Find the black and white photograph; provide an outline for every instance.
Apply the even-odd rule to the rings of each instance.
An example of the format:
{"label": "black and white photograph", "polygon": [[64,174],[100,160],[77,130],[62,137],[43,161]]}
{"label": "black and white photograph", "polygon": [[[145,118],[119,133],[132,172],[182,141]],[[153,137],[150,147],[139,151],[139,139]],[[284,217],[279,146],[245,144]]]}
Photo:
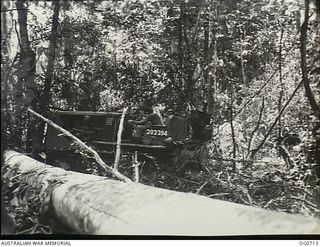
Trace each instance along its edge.
{"label": "black and white photograph", "polygon": [[313,239],[308,242],[298,242],[293,246],[318,245],[317,237],[320,232],[320,0],[76,0],[1,0],[1,239],[60,239],[59,241],[39,242],[39,246],[54,245],[70,246],[68,239],[233,239]]}

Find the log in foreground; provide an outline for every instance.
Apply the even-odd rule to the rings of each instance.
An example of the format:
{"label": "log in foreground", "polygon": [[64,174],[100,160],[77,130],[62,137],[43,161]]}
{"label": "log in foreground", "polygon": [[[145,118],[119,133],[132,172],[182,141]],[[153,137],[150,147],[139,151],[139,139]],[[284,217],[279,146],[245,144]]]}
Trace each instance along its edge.
{"label": "log in foreground", "polygon": [[126,235],[158,235],[203,236],[285,234],[320,234],[320,228],[319,219],[271,211],[224,201],[216,200],[193,194],[177,192],[147,186],[140,184],[117,181],[97,176],[78,173],[65,170],[47,165],[14,151],[6,151],[4,155],[5,163],[12,169],[18,169],[21,173],[20,179],[34,187],[41,190],[40,196],[51,196],[51,204],[57,217],[63,222],[81,234]]}

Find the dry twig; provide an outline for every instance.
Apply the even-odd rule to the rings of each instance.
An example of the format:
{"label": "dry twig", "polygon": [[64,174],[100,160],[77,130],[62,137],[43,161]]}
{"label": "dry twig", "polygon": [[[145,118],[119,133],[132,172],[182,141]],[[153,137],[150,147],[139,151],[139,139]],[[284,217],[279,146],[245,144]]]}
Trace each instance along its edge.
{"label": "dry twig", "polygon": [[138,153],[136,150],[134,154],[133,161],[134,171],[135,177],[134,181],[137,183],[138,183],[140,178],[139,175],[139,170],[140,162],[138,160]]}
{"label": "dry twig", "polygon": [[313,208],[313,209],[317,209],[317,205],[312,203],[305,199],[297,197],[292,196],[289,198],[300,201]]}
{"label": "dry twig", "polygon": [[266,208],[274,202],[274,199],[272,199],[268,201],[263,207],[264,208]]}
{"label": "dry twig", "polygon": [[117,143],[116,154],[115,159],[114,168],[117,172],[118,168],[120,159],[121,151],[121,137],[123,130],[124,120],[126,112],[128,108],[127,107],[123,109],[123,111],[119,125],[117,137]]}
{"label": "dry twig", "polygon": [[210,179],[208,180],[204,183],[197,189],[196,194],[199,194],[202,189],[212,180]]}

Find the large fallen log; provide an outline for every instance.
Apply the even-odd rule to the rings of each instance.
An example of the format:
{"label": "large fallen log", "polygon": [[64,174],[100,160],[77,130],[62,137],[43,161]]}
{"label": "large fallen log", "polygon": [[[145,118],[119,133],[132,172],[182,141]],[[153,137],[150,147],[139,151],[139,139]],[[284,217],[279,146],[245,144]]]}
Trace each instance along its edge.
{"label": "large fallen log", "polygon": [[97,176],[78,173],[65,170],[47,165],[14,151],[6,151],[4,155],[5,163],[11,169],[18,169],[21,174],[20,180],[41,191],[40,195],[52,197],[50,201],[57,217],[63,222],[81,234],[128,235],[176,235],[203,236],[285,234],[320,234],[320,224],[319,219],[282,213],[208,198],[197,195],[166,190],[135,183],[128,183]]}

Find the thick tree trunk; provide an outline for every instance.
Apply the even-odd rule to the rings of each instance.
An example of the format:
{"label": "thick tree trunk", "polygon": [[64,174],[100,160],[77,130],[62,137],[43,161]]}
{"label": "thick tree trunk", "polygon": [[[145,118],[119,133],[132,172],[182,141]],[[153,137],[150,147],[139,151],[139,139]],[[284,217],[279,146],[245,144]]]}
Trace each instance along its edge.
{"label": "thick tree trunk", "polygon": [[7,1],[1,1],[1,47],[2,45],[1,52],[2,56],[1,57],[1,63],[6,63],[9,57],[9,45],[8,23],[7,13],[8,5],[11,4]]}
{"label": "thick tree trunk", "polygon": [[[217,27],[214,23],[220,21],[218,3],[216,2],[212,8],[212,24],[211,26],[209,21],[209,37],[208,60],[208,83],[206,89],[207,92],[206,97],[208,105],[207,106],[207,112],[213,116],[215,115],[215,100],[217,94],[218,96],[218,79],[217,75],[218,63],[218,43],[217,34],[218,32]],[[211,69],[211,73],[209,72]]]}
{"label": "thick tree trunk", "polygon": [[315,234],[320,233],[320,226],[319,219],[276,212],[208,198],[192,194],[176,192],[133,183],[120,182],[102,177],[72,172],[46,165],[14,151],[6,151],[4,155],[5,163],[12,169],[17,169],[21,174],[20,179],[28,184],[41,190],[40,197],[46,194],[57,217],[66,224],[83,234],[142,235],[182,235],[199,236],[273,234]]}
{"label": "thick tree trunk", "polygon": [[[64,67],[66,71],[69,71],[67,78],[70,78],[64,84],[61,91],[62,91],[62,97],[66,99],[67,103],[67,109],[71,109],[75,110],[76,109],[77,101],[73,92],[73,85],[72,81],[77,79],[74,78],[75,73],[72,73],[72,69],[74,64],[73,52],[74,46],[74,41],[72,38],[72,34],[71,27],[68,25],[62,25],[61,33],[62,39],[63,53]],[[69,1],[62,1],[61,4],[62,10],[63,10],[61,14],[63,19],[67,16],[71,6]]]}
{"label": "thick tree trunk", "polygon": [[[36,56],[35,52],[31,49],[29,38],[27,24],[27,15],[28,11],[26,7],[26,2],[21,0],[16,2],[16,6],[18,10],[18,20],[20,31],[20,67],[19,72],[18,83],[23,90],[25,87],[25,92],[22,92],[20,96],[22,97],[24,93],[26,94],[26,101],[24,106],[25,108],[29,107],[34,108],[35,104],[36,93],[37,89],[34,81],[36,68]],[[24,102],[23,98],[16,100]]]}
{"label": "thick tree trunk", "polygon": [[320,119],[320,108],[315,98],[311,88],[310,85],[310,81],[308,76],[307,55],[307,33],[308,29],[309,11],[309,4],[310,4],[309,0],[305,0],[305,4],[304,21],[301,27],[300,44],[301,62],[301,66],[302,78],[307,98],[308,98],[312,110],[317,118]]}
{"label": "thick tree trunk", "polygon": [[7,10],[10,3],[7,1],[1,1],[1,72],[2,70],[1,79],[1,112],[2,124],[8,124],[9,122],[10,117],[8,109],[9,109],[9,91],[8,78],[10,74],[11,70],[10,62],[9,49],[9,42],[8,21]]}
{"label": "thick tree trunk", "polygon": [[18,76],[18,80],[16,86],[14,103],[15,103],[15,123],[16,127],[13,141],[17,146],[22,147],[27,144],[24,142],[25,137],[26,120],[25,117],[26,109],[29,107],[33,109],[36,108],[36,103],[37,87],[35,83],[36,61],[36,56],[35,52],[31,48],[29,39],[27,22],[28,12],[27,5],[25,0],[19,0],[16,2],[16,6],[18,14],[19,34],[17,33],[19,42],[20,50],[19,63]]}
{"label": "thick tree trunk", "polygon": [[48,61],[47,68],[45,74],[45,80],[44,86],[43,101],[46,105],[50,103],[51,94],[50,93],[52,82],[52,80],[54,69],[55,54],[57,45],[58,35],[59,16],[60,8],[60,0],[51,1],[54,8],[52,20],[52,28],[51,30],[48,57]]}

